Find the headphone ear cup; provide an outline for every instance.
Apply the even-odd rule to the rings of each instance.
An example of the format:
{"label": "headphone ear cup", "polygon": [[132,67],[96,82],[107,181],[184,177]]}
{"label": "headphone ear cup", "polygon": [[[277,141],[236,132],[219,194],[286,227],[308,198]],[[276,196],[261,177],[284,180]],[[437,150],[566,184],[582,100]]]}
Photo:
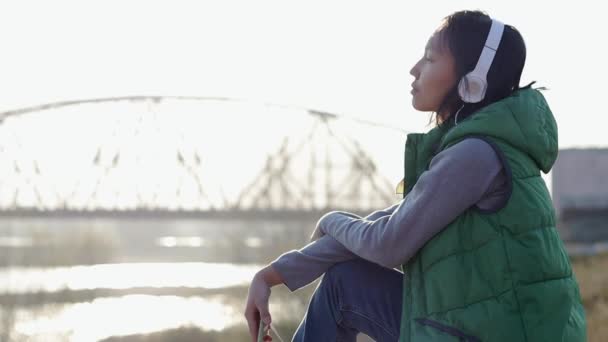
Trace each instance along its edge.
{"label": "headphone ear cup", "polygon": [[487,85],[485,81],[481,78],[473,74],[468,74],[462,77],[458,85],[458,91],[461,98],[464,102],[469,103],[477,103],[482,101],[485,96]]}
{"label": "headphone ear cup", "polygon": [[459,95],[462,100],[462,101],[467,102],[468,97],[467,90],[467,84],[466,86],[467,81],[465,80],[467,76],[467,74],[460,79],[458,86],[458,91]]}

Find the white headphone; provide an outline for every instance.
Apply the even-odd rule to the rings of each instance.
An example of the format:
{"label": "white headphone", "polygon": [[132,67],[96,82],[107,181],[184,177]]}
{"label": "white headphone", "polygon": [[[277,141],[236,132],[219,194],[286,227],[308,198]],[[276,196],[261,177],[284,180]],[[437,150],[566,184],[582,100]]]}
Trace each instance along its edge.
{"label": "white headphone", "polygon": [[487,75],[501,40],[504,29],[504,25],[501,21],[493,20],[488,34],[487,39],[476,66],[474,70],[462,77],[458,85],[458,91],[461,98],[465,103],[477,103],[482,101],[485,96],[487,88]]}

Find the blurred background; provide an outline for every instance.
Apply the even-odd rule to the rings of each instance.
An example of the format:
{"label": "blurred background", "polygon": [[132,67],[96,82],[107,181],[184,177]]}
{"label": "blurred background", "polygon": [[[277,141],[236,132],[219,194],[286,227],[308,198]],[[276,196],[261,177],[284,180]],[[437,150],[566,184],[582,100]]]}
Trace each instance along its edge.
{"label": "blurred background", "polygon": [[[604,341],[608,336],[608,184],[608,139],[604,133],[602,91],[608,72],[602,64],[608,57],[600,15],[599,3],[581,0],[575,5],[545,1],[439,1],[417,4],[394,1],[218,2],[154,1],[56,1],[45,3],[22,1],[0,5],[0,341],[247,341],[247,327],[243,315],[249,281],[256,272],[284,252],[304,246],[319,217],[327,211],[340,209],[365,214],[399,201],[394,189],[403,176],[403,151],[406,133],[430,130],[429,114],[414,111],[410,104],[410,69],[422,54],[426,41],[444,16],[461,9],[479,9],[519,29],[527,43],[528,57],[522,80],[550,88],[544,92],[559,125],[560,155],[552,172],[544,176],[554,200],[561,235],[572,259],[587,311],[590,341]],[[293,293],[283,286],[273,287],[270,307],[275,325],[284,340],[289,340],[304,314],[317,281]]]}

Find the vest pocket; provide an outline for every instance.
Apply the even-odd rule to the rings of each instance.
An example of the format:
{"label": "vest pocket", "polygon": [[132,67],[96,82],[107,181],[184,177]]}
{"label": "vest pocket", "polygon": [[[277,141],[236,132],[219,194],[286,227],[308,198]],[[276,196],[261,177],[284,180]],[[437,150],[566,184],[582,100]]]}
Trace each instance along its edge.
{"label": "vest pocket", "polygon": [[481,342],[481,340],[474,336],[467,334],[460,330],[454,327],[446,325],[437,321],[424,318],[418,318],[414,320],[420,325],[427,326],[444,333],[458,338],[459,341],[472,342]]}

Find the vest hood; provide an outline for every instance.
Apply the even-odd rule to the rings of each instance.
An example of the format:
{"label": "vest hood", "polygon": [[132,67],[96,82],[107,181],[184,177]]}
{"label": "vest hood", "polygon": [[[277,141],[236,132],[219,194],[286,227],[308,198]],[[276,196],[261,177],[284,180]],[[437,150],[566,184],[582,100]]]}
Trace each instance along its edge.
{"label": "vest hood", "polygon": [[506,142],[529,155],[544,173],[548,173],[555,162],[558,154],[558,138],[556,121],[543,95],[538,90],[529,88],[517,91],[509,97],[486,106],[459,123],[447,132],[442,141],[442,146],[457,141],[469,135],[485,135],[500,139]]}

